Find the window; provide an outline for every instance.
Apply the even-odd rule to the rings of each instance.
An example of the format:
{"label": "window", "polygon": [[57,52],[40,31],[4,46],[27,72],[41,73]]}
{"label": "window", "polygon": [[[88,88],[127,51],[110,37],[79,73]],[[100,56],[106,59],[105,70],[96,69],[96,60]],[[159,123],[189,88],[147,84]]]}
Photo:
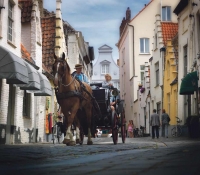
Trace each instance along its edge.
{"label": "window", "polygon": [[141,84],[144,85],[144,74],[145,66],[144,65],[140,65],[140,72],[141,80]]}
{"label": "window", "polygon": [[13,5],[9,0],[8,7],[8,40],[12,42],[13,40],[13,21],[14,23],[13,16]]}
{"label": "window", "polygon": [[0,79],[0,107],[1,105],[1,99],[2,87],[2,79]]}
{"label": "window", "polygon": [[166,7],[162,7],[162,21],[171,21],[171,7],[169,6],[164,6]]}
{"label": "window", "polygon": [[109,73],[109,65],[107,64],[103,64],[101,67],[101,74],[105,74]]}
{"label": "window", "polygon": [[161,115],[161,103],[159,103],[161,102],[157,103],[157,113],[160,117]]}
{"label": "window", "polygon": [[155,39],[155,44],[154,49],[157,49],[158,45],[157,38],[157,32],[155,35],[154,41]]}
{"label": "window", "polygon": [[177,92],[178,91],[174,90],[174,98],[175,106],[174,110],[175,108],[174,112],[174,116],[178,115],[177,114]]}
{"label": "window", "polygon": [[140,38],[140,53],[149,53],[149,38]]}
{"label": "window", "polygon": [[123,59],[122,63],[122,67],[125,63],[125,47],[122,52],[122,61]]}
{"label": "window", "polygon": [[183,50],[184,58],[184,76],[188,75],[187,74],[187,46],[184,46]]}
{"label": "window", "polygon": [[[198,16],[198,21],[197,30],[200,31],[200,13]],[[200,48],[200,35],[198,35],[198,48]],[[200,50],[198,50],[199,51],[200,53]]]}
{"label": "window", "polygon": [[28,94],[24,89],[23,103],[23,116],[29,118],[30,116],[30,94]]}
{"label": "window", "polygon": [[159,84],[159,63],[157,63],[156,62],[155,67],[156,81],[156,86],[160,85]]}
{"label": "window", "polygon": [[170,64],[168,60],[167,63],[167,78],[170,78]]}
{"label": "window", "polygon": [[183,28],[181,29],[183,30],[182,33],[184,33],[188,30],[189,22],[187,15],[183,20],[182,25]]}

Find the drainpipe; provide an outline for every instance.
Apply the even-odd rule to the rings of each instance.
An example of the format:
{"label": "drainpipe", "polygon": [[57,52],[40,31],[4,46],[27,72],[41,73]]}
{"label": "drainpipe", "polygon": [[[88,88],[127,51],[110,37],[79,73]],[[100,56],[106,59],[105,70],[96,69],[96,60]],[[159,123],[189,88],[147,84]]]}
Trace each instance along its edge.
{"label": "drainpipe", "polygon": [[167,48],[163,47],[160,49],[160,52],[162,52],[162,56],[161,54],[162,58],[162,86],[159,87],[161,87],[162,95],[162,103],[161,101],[162,108],[163,110],[163,105],[164,91],[164,77],[165,63],[165,55],[166,49]]}
{"label": "drainpipe", "polygon": [[133,51],[133,69],[134,67],[133,73],[135,77],[135,62],[134,49],[134,26],[129,24],[130,23],[126,23],[128,24],[128,26],[132,27],[133,35],[133,49],[132,47]]}
{"label": "drainpipe", "polygon": [[160,0],[160,12],[161,16],[160,14],[161,18],[161,22],[162,20],[162,0]]}

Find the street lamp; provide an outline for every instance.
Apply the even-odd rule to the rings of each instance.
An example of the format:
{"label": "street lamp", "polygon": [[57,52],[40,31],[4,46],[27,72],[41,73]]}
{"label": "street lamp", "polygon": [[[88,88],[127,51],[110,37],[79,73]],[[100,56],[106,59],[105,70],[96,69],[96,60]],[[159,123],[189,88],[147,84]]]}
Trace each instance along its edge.
{"label": "street lamp", "polygon": [[0,0],[0,13],[2,8],[3,9],[4,8],[5,10],[4,4],[4,0]]}

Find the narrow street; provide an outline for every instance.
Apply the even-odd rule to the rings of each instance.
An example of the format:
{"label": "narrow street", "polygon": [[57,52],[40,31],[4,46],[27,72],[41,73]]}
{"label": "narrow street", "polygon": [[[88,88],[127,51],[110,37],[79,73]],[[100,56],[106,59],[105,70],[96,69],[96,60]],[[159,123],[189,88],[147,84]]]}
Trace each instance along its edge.
{"label": "narrow street", "polygon": [[157,174],[168,175],[166,174],[174,175],[172,174],[188,175],[199,174],[200,170],[199,164],[200,160],[200,140],[189,140],[186,138],[172,138],[166,139],[162,138],[153,140],[150,137],[146,138],[139,138],[127,139],[127,144],[122,144],[119,137],[119,144],[113,145],[111,138],[98,138],[94,139],[94,145],[88,147],[85,143],[82,146],[68,147],[62,144],[58,144],[54,145],[50,143],[41,144],[5,145],[0,146],[0,171],[2,175],[16,174],[25,175],[36,175],[66,174],[70,175],[87,174],[98,175],[102,174],[109,175],[115,174],[116,175],[128,175]]}

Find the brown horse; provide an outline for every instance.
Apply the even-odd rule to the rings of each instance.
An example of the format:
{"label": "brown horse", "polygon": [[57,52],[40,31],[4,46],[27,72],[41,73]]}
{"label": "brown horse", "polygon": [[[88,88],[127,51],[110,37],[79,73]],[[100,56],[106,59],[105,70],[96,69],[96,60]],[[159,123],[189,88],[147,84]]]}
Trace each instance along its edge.
{"label": "brown horse", "polygon": [[[92,98],[90,94],[92,94],[92,90],[88,84],[83,82],[82,84],[73,77],[72,77],[70,72],[70,68],[66,60],[65,59],[65,54],[63,53],[61,58],[59,58],[55,55],[54,54],[55,62],[53,65],[54,83],[54,84],[58,89],[57,95],[59,93],[59,97],[57,96],[58,102],[61,107],[61,109],[63,113],[67,120],[66,121],[67,128],[66,131],[66,135],[64,139],[63,143],[67,145],[75,145],[78,141],[79,143],[80,135],[80,126],[78,121],[76,124],[76,143],[75,141],[72,134],[71,127],[73,123],[77,118],[76,115],[78,110],[84,108],[86,115],[87,119],[88,133],[88,137],[87,144],[89,145],[93,144],[91,137],[91,129],[92,107]],[[88,92],[90,93],[86,93],[86,91]],[[82,89],[84,88],[85,90]]]}

